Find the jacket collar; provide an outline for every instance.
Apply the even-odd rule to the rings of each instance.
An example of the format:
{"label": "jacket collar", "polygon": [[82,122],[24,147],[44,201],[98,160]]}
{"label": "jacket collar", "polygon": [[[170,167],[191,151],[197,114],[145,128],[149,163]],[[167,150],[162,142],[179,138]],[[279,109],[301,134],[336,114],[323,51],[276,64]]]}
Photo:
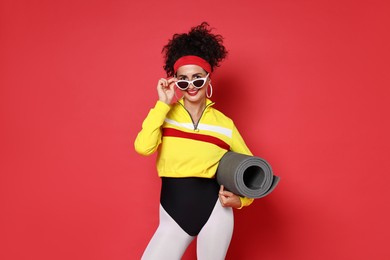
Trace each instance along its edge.
{"label": "jacket collar", "polygon": [[[216,103],[210,100],[211,99],[206,98],[206,108],[215,104]],[[184,98],[182,97],[181,99],[176,102],[180,103],[184,108]]]}

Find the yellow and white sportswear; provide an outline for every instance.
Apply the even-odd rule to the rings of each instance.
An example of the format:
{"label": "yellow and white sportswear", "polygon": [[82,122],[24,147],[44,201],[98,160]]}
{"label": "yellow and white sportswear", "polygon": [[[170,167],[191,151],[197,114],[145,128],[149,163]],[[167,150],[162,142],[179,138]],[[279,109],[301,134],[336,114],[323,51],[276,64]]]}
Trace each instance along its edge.
{"label": "yellow and white sportswear", "polygon": [[[158,150],[157,163],[157,169],[159,177],[189,177],[214,178],[220,160],[225,153],[229,150],[248,155],[252,155],[234,124],[232,120],[216,109],[212,107],[214,103],[207,98],[206,105],[198,124],[194,123],[189,113],[185,108],[183,98],[174,104],[170,105],[157,100],[155,107],[150,110],[142,125],[142,129],[138,134],[134,144],[137,152],[142,155],[149,155]],[[240,197],[241,203],[241,207],[250,205],[254,200],[244,197]]]}

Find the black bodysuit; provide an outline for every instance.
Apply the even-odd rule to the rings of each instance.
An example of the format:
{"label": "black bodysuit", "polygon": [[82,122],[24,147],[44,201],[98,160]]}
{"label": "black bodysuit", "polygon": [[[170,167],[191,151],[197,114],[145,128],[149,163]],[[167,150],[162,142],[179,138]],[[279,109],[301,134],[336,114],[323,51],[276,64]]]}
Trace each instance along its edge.
{"label": "black bodysuit", "polygon": [[216,179],[191,177],[185,178],[176,178],[162,177],[162,185],[160,203],[165,210],[188,235],[193,236],[199,235],[198,234],[209,218],[218,199],[219,186]]}

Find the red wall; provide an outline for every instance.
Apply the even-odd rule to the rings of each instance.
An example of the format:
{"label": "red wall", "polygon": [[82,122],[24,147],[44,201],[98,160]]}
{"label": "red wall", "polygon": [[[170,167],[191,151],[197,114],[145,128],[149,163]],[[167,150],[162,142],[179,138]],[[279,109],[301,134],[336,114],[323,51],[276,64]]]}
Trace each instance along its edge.
{"label": "red wall", "polygon": [[[205,20],[224,36],[230,55],[213,76],[215,105],[233,118],[253,153],[268,160],[281,180],[279,187],[269,196],[256,201],[248,208],[236,211],[236,228],[227,259],[389,259],[389,158],[389,32],[389,7],[385,1],[204,1],[95,1],[89,0],[53,1],[1,0],[0,5],[0,113],[1,117],[0,216],[0,259],[95,259],[138,259],[157,226],[160,181],[155,172],[154,157],[141,157],[133,151],[133,142],[144,118],[157,99],[155,88],[158,78],[163,77],[161,49],[173,33],[183,32]],[[184,259],[195,259],[193,244]]]}

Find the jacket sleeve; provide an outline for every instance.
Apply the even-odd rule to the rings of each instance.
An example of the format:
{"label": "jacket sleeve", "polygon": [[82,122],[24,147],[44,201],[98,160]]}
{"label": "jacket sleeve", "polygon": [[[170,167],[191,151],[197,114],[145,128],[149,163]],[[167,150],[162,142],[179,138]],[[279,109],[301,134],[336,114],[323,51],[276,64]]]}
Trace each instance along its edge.
{"label": "jacket sleeve", "polygon": [[[231,151],[243,154],[252,156],[253,155],[245,143],[237,128],[234,126],[233,130],[232,137]],[[245,206],[249,206],[254,200],[253,198],[241,197],[240,195],[241,206],[239,209],[243,208]]]}
{"label": "jacket sleeve", "polygon": [[169,105],[161,101],[157,101],[155,107],[151,109],[142,124],[142,129],[138,134],[135,140],[134,145],[136,152],[142,155],[150,155],[154,153],[157,149],[161,142],[162,135],[161,131],[161,127],[163,124],[166,116],[170,109]]}

